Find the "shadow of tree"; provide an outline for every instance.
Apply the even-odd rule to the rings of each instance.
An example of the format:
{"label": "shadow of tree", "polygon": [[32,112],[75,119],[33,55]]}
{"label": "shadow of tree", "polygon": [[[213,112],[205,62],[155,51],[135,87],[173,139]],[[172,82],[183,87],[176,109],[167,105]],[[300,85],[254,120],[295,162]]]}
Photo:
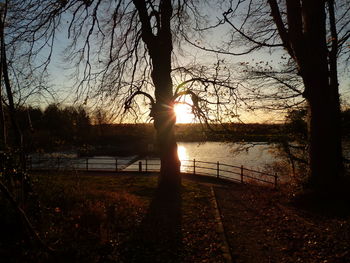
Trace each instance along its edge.
{"label": "shadow of tree", "polygon": [[150,204],[149,209],[144,219],[137,230],[133,234],[128,242],[122,255],[123,262],[181,262],[182,239],[181,226],[181,192],[177,189],[164,189],[158,188],[153,199]]}

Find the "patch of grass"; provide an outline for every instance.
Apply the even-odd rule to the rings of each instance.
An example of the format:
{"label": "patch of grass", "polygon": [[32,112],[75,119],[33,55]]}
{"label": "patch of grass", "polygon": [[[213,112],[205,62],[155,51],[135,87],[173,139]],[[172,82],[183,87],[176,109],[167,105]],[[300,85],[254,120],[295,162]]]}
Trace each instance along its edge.
{"label": "patch of grass", "polygon": [[96,262],[104,259],[107,254],[114,258],[118,251],[118,247],[125,237],[140,223],[150,201],[152,197],[152,190],[148,196],[139,196],[133,193],[141,190],[145,187],[155,189],[156,183],[155,178],[151,176],[147,179],[140,180],[139,184],[134,176],[117,175],[119,176],[103,175],[59,174],[43,174],[34,176],[35,181],[35,189],[38,194],[42,209],[42,219],[40,232],[44,234],[44,238],[49,245],[62,252],[67,262],[77,260],[87,262]]}

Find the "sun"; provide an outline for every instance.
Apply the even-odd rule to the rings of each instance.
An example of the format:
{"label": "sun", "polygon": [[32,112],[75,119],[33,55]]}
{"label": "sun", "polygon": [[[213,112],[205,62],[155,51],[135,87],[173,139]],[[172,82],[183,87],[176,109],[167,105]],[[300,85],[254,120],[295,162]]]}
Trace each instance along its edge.
{"label": "sun", "polygon": [[181,103],[177,103],[179,104],[175,104],[174,109],[176,116],[176,123],[192,123],[194,120],[194,116],[189,105]]}

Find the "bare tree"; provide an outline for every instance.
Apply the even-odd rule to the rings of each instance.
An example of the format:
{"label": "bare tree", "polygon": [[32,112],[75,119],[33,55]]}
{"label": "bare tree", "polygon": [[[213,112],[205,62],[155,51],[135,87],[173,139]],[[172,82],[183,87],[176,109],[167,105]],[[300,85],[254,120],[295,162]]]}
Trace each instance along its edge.
{"label": "bare tree", "polygon": [[36,71],[34,65],[30,64],[26,58],[18,54],[15,50],[20,50],[20,45],[13,45],[14,42],[9,43],[9,30],[14,22],[9,13],[9,5],[8,1],[4,1],[0,4],[1,12],[0,22],[1,46],[1,96],[2,133],[3,141],[6,142],[7,131],[6,130],[6,116],[5,112],[7,109],[10,121],[15,138],[14,145],[7,145],[17,150],[21,147],[23,138],[22,137],[20,128],[17,123],[16,116],[16,108],[25,105],[30,99],[36,95],[44,95],[43,91],[48,92],[47,77],[46,72],[40,72],[40,74]]}
{"label": "bare tree", "polygon": [[[259,50],[266,49],[270,51],[279,50],[282,54],[286,52],[295,66],[296,72],[301,78],[304,86],[304,90],[296,89],[295,85],[290,86],[290,90],[294,90],[296,95],[301,95],[306,100],[308,107],[309,162],[310,170],[310,187],[327,191],[334,190],[333,186],[341,180],[344,174],[342,159],[340,124],[340,109],[338,83],[337,62],[341,55],[341,60],[346,64],[349,60],[349,51],[346,47],[350,37],[349,30],[350,12],[349,1],[306,1],[300,0],[296,1],[290,0],[283,1],[269,0],[265,2],[249,0],[241,0],[239,1],[222,1],[230,5],[223,15],[223,19],[219,20],[218,25],[225,24],[229,25],[232,33],[229,40],[218,52],[234,55],[243,55]],[[259,71],[255,76],[259,75],[267,79],[274,79],[281,82],[282,78],[277,78],[268,71]],[[239,45],[235,52],[231,52],[233,47]],[[279,83],[288,87],[288,82]],[[275,92],[276,99],[282,99],[277,97]]]}
{"label": "bare tree", "polygon": [[[4,29],[7,12],[7,3],[1,4],[0,9],[1,7],[0,14],[0,49],[1,77],[3,77],[3,82],[5,87],[7,100],[8,100],[8,106],[9,114],[12,126],[14,133],[14,148],[20,151],[21,160],[20,164],[20,168],[24,168],[24,161],[25,163],[23,152],[23,139],[21,131],[17,122],[16,115],[15,105],[12,86],[10,82],[9,74],[9,70],[6,50],[5,45]],[[3,134],[4,144],[6,141],[5,118],[2,119],[3,130]],[[2,111],[2,115],[4,117],[3,108],[1,105]],[[7,147],[6,143],[5,145],[6,149]],[[0,99],[3,100],[2,96]],[[1,104],[4,102],[2,100]]]}
{"label": "bare tree", "polygon": [[[205,18],[199,10],[207,1],[184,0],[178,1],[164,0],[152,1],[126,0],[113,1],[107,0],[58,0],[54,1],[33,0],[11,1],[10,21],[18,21],[8,28],[8,43],[19,45],[21,48],[17,50],[17,56],[22,56],[32,63],[36,60],[37,68],[45,70],[52,59],[52,55],[55,48],[55,37],[65,31],[70,41],[66,53],[75,68],[76,88],[77,97],[87,103],[91,100],[101,107],[101,102],[117,108],[117,114],[124,114],[122,107],[138,114],[144,110],[143,104],[150,104],[150,115],[154,122],[161,159],[160,185],[175,186],[180,184],[180,162],[178,158],[174,130],[176,119],[173,108],[175,102],[184,96],[191,96],[195,113],[203,118],[206,105],[219,105],[222,88],[229,86],[229,75],[217,75],[218,69],[202,68],[198,71],[184,69],[177,60],[177,53],[181,53],[179,47],[184,37],[188,37],[192,27],[205,23]],[[199,96],[210,89],[218,99],[212,100]],[[235,96],[233,87],[227,96]],[[179,80],[181,85],[175,84]]]}

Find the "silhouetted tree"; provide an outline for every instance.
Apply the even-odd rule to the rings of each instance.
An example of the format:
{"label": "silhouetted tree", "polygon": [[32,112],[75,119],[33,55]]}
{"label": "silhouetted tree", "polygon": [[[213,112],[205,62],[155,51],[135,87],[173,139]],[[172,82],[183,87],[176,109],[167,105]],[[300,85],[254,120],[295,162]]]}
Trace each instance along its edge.
{"label": "silhouetted tree", "polygon": [[286,117],[286,126],[287,132],[291,133],[293,135],[293,139],[297,137],[299,141],[306,141],[307,133],[307,123],[306,121],[307,117],[307,113],[306,109],[291,109],[288,113]]}
{"label": "silhouetted tree", "polygon": [[98,132],[98,133],[100,136],[103,135],[103,126],[109,123],[107,115],[107,112],[101,108],[98,108],[94,110],[92,114],[92,119],[95,126],[97,126]]}
{"label": "silhouetted tree", "polygon": [[[0,3],[0,42],[1,48],[0,52],[1,60],[1,73],[0,75],[3,80],[4,85],[6,92],[6,96],[8,103],[8,110],[11,122],[13,132],[14,136],[14,148],[18,150],[22,151],[23,141],[22,134],[17,122],[16,115],[15,104],[13,94],[13,90],[12,86],[10,82],[9,73],[9,69],[7,55],[7,51],[5,45],[5,37],[4,32],[5,22],[7,11],[7,4]],[[5,121],[3,118],[3,125],[5,125]],[[3,97],[0,98],[2,101]],[[4,135],[5,137],[5,132]]]}
{"label": "silhouetted tree", "polygon": [[42,124],[45,128],[51,131],[58,132],[59,132],[62,127],[63,116],[60,114],[60,110],[58,105],[56,104],[49,104],[45,110],[44,109]]}
{"label": "silhouetted tree", "polygon": [[91,126],[91,122],[90,117],[87,111],[81,106],[80,106],[76,108],[75,121],[76,130],[77,136],[83,137],[84,138],[89,134]]}
{"label": "silhouetted tree", "polygon": [[[91,125],[90,121],[90,117],[86,111],[82,106],[74,107],[71,106],[63,107],[57,104],[49,104],[46,108],[42,114],[41,119],[34,120],[37,131],[43,131],[49,135],[54,140],[55,138],[64,142],[74,143],[78,143],[85,140],[89,134]],[[35,116],[36,112],[32,110],[28,113],[35,118],[40,116]]]}
{"label": "silhouetted tree", "polygon": [[[1,46],[1,53],[0,78],[1,90],[0,94],[1,100],[0,106],[2,139],[4,143],[4,148],[8,146],[13,149],[18,150],[22,148],[24,139],[22,133],[21,125],[19,125],[18,120],[17,111],[21,111],[22,106],[32,97],[35,95],[43,95],[42,91],[47,89],[46,80],[47,76],[44,72],[40,72],[40,74],[35,70],[36,66],[30,63],[28,59],[20,54],[16,52],[21,49],[20,45],[14,45],[14,42],[10,40],[12,35],[10,31],[12,27],[18,20],[14,19],[9,13],[11,13],[12,4],[7,0],[0,3],[0,24]],[[6,145],[6,141],[7,136],[12,138],[12,144]],[[7,134],[11,133],[11,137]]]}
{"label": "silhouetted tree", "polygon": [[[340,110],[337,67],[337,59],[341,51],[346,57],[350,52],[345,48],[349,39],[349,23],[350,19],[349,12],[350,8],[347,1],[337,1],[337,6],[333,0],[326,1],[310,0],[288,0],[284,1],[268,0],[267,4],[259,1],[245,0],[236,2],[228,1],[230,7],[224,14],[224,19],[219,23],[228,23],[232,29],[232,39],[238,39],[246,45],[236,55],[249,53],[264,48],[274,50],[283,48],[289,55],[296,69],[296,73],[301,77],[304,85],[301,95],[305,98],[308,108],[308,123],[310,183],[310,187],[327,192],[334,190],[334,186],[341,180],[344,174],[342,159],[340,123]],[[235,18],[239,15],[244,18],[239,26]],[[349,58],[345,57],[344,62]]]}
{"label": "silhouetted tree", "polygon": [[[76,87],[78,97],[86,102],[92,99],[100,105],[116,106],[120,109],[117,114],[123,114],[120,106],[124,105],[127,110],[136,110],[138,114],[143,111],[141,105],[146,102],[151,106],[150,115],[154,121],[161,158],[161,173],[159,183],[166,185],[179,185],[180,181],[179,172],[180,166],[174,132],[175,117],[173,109],[175,101],[186,95],[191,97],[198,114],[203,116],[203,112],[199,108],[204,104],[219,105],[219,98],[212,102],[207,98],[200,100],[197,92],[191,91],[201,85],[204,94],[212,87],[212,94],[220,98],[219,86],[227,86],[229,75],[224,76],[223,81],[219,81],[218,68],[214,69],[209,77],[202,72],[188,71],[176,64],[174,59],[175,47],[187,36],[193,24],[197,24],[205,20],[199,9],[203,2],[188,0],[175,1],[167,0],[148,1],[130,0],[121,0],[117,1],[103,0],[90,1],[74,0],[58,1],[27,0],[23,1],[11,1],[11,20],[19,20],[9,30],[11,37],[9,43],[18,43],[22,44],[20,52],[29,59],[35,59],[36,55],[45,48],[49,50],[48,55],[42,61],[41,66],[45,69],[52,58],[52,51],[55,47],[55,35],[58,31],[58,27],[63,21],[71,42],[69,48],[68,57],[76,67]],[[179,89],[174,90],[174,82],[175,78],[174,74],[190,76]],[[191,84],[197,82],[197,87]],[[90,92],[94,89],[95,93]]]}

